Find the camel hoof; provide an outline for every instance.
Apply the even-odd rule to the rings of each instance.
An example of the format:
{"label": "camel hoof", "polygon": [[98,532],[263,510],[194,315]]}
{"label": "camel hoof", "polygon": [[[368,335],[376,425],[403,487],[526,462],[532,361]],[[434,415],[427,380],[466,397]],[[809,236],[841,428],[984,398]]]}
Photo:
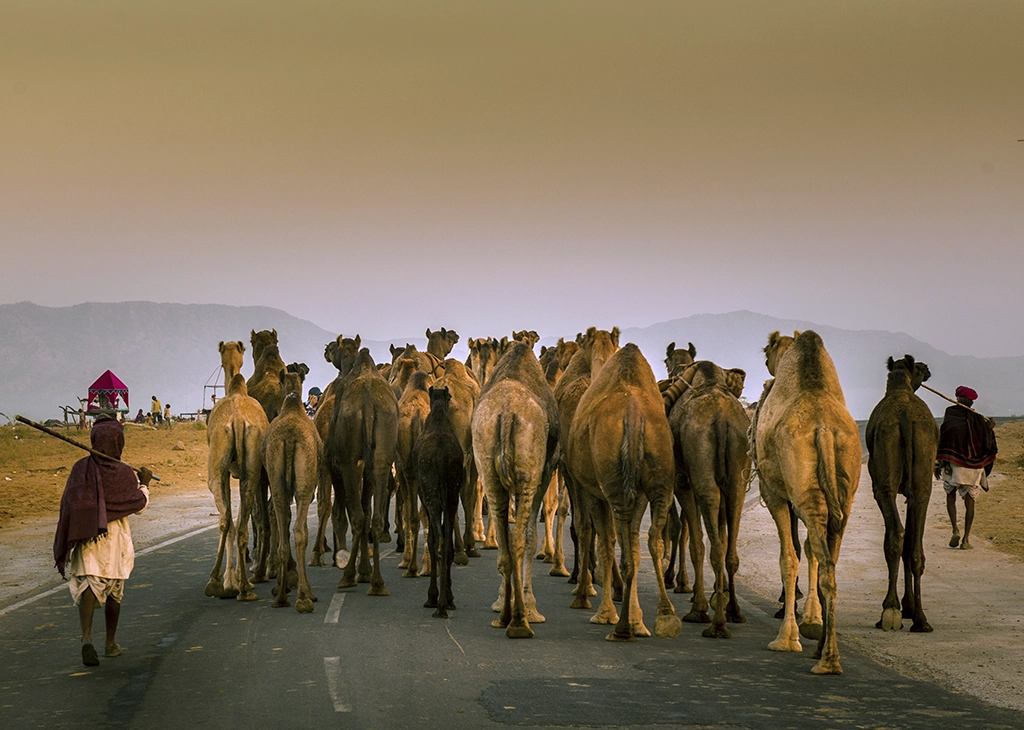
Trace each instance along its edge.
{"label": "camel hoof", "polygon": [[549,575],[559,577],[569,577],[569,572],[562,566],[555,566],[550,570]]}
{"label": "camel hoof", "polygon": [[684,616],[682,620],[689,623],[711,623],[710,617],[706,611],[701,611],[693,609]]}
{"label": "camel hoof", "polygon": [[252,578],[252,582],[255,584],[265,583],[269,580],[266,574],[262,575],[258,574]]}
{"label": "camel hoof", "polygon": [[483,549],[488,550],[497,550],[498,546],[496,542],[491,542],[485,541],[483,545]]}
{"label": "camel hoof", "polygon": [[679,617],[673,614],[667,614],[665,615],[659,615],[656,620],[654,632],[657,637],[664,638],[675,638],[681,631],[682,623]]}
{"label": "camel hoof", "polygon": [[[399,562],[397,566],[398,569],[403,569],[408,568],[409,564],[409,561],[403,557]],[[396,554],[398,554],[397,551]]]}
{"label": "camel hoof", "polygon": [[367,590],[367,595],[372,596],[389,596],[390,594],[388,590],[382,585],[380,586],[372,586]]}
{"label": "camel hoof", "polygon": [[491,606],[492,611],[497,612],[501,612],[504,606],[504,601],[502,598],[498,598]]}
{"label": "camel hoof", "polygon": [[692,585],[685,584],[683,585],[678,585],[673,588],[673,593],[684,593],[688,594],[693,592],[693,588]]}
{"label": "camel hoof", "polygon": [[467,555],[463,550],[455,554],[454,563],[459,566],[464,566],[468,565],[469,561]]}
{"label": "camel hoof", "polygon": [[577,596],[570,605],[570,609],[587,609],[591,608],[591,603],[588,597],[583,597]]}
{"label": "camel hoof", "polygon": [[385,531],[378,537],[378,543],[383,544],[387,544],[392,542],[392,538],[390,532]]}
{"label": "camel hoof", "polygon": [[702,635],[705,638],[716,638],[727,639],[731,637],[731,633],[725,625],[718,626],[713,625],[703,630]]}
{"label": "camel hoof", "polygon": [[546,623],[546,618],[535,609],[531,609],[527,611],[527,619],[528,623],[532,624],[537,623]]}
{"label": "camel hoof", "polygon": [[477,558],[481,557],[481,553],[476,548],[472,548],[465,551],[466,556],[470,558]]}
{"label": "camel hoof", "polygon": [[237,593],[236,600],[244,602],[254,601],[258,600],[258,595],[251,590],[247,590]]}
{"label": "camel hoof", "polygon": [[610,615],[605,615],[600,613],[600,612],[591,617],[590,622],[591,624],[610,625],[617,624],[619,620],[618,614],[614,613]]}
{"label": "camel hoof", "polygon": [[211,579],[205,587],[204,594],[208,597],[221,597],[224,591],[224,588],[222,582]]}
{"label": "camel hoof", "polygon": [[313,601],[316,599],[306,598],[299,598],[296,602],[296,610],[300,613],[312,613],[314,610]]}
{"label": "camel hoof", "polygon": [[927,621],[923,621],[920,623],[915,622],[912,626],[910,630],[913,633],[929,633],[933,632],[933,629]]}
{"label": "camel hoof", "polygon": [[823,632],[823,627],[822,623],[813,623],[801,623],[799,626],[800,635],[805,638],[812,640],[820,640]]}
{"label": "camel hoof", "polygon": [[506,629],[509,623],[503,622],[501,618],[497,618],[490,623],[493,628]]}
{"label": "camel hoof", "polygon": [[356,581],[343,577],[338,583],[336,587],[338,589],[344,589],[354,587],[358,584]]}
{"label": "camel hoof", "polygon": [[278,599],[272,602],[272,607],[275,608],[287,607],[291,605],[286,596],[282,599]]}
{"label": "camel hoof", "polygon": [[605,637],[607,641],[616,642],[632,642],[636,640],[631,631],[624,635],[616,631],[609,634]]}
{"label": "camel hoof", "polygon": [[534,636],[534,632],[527,623],[519,625],[509,624],[505,632],[507,637],[511,639],[520,639],[531,638]]}
{"label": "camel hoof", "polygon": [[899,610],[891,608],[885,608],[882,613],[880,620],[875,626],[886,631],[902,630],[902,614]]}
{"label": "camel hoof", "polygon": [[727,612],[726,618],[727,622],[732,623],[739,624],[746,623],[746,619],[741,612],[737,611],[735,612]]}
{"label": "camel hoof", "polygon": [[842,669],[837,659],[829,661],[822,659],[812,667],[811,672],[818,675],[838,675],[842,674]]}
{"label": "camel hoof", "polygon": [[350,552],[343,550],[339,550],[334,559],[335,567],[342,570],[346,568],[350,558]]}
{"label": "camel hoof", "polygon": [[785,652],[802,652],[802,646],[798,639],[777,639],[768,644],[768,649],[772,651]]}
{"label": "camel hoof", "polygon": [[402,578],[415,578],[419,577],[418,571],[414,568],[410,568],[403,573]]}
{"label": "camel hoof", "polygon": [[433,618],[445,619],[449,618],[447,611],[444,607],[439,607],[432,615]]}
{"label": "camel hoof", "polygon": [[308,567],[322,567],[326,564],[322,555],[323,554],[314,554],[310,561],[307,564]]}

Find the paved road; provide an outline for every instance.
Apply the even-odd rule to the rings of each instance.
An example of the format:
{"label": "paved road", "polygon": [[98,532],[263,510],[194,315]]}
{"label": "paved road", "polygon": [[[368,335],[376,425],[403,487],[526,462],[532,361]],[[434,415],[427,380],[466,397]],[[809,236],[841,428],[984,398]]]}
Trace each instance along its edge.
{"label": "paved road", "polygon": [[[427,579],[403,579],[391,546],[385,546],[384,572],[390,597],[367,597],[366,586],[335,592],[340,572],[332,568],[310,569],[317,602],[314,614],[271,608],[270,583],[258,586],[259,602],[209,599],[202,594],[215,551],[215,531],[208,530],[140,554],[127,593],[118,636],[126,652],[91,669],[80,665],[77,614],[64,587],[19,607],[0,610],[0,728],[61,727],[192,728],[249,726],[378,728],[613,727],[704,728],[1018,728],[1024,726],[1022,715],[989,706],[968,696],[947,694],[924,682],[907,679],[841,645],[843,676],[814,677],[809,644],[803,654],[779,654],[765,649],[777,630],[773,606],[744,590],[741,597],[747,624],[732,627],[731,640],[702,639],[701,626],[684,624],[680,637],[613,644],[603,640],[609,628],[588,623],[590,612],[569,610],[569,586],[536,562],[535,586],[539,609],[548,617],[531,640],[511,641],[490,625],[498,581],[493,551],[454,573],[457,609],[450,621],[434,620],[424,607]],[[652,625],[656,598],[648,561],[643,568],[641,602]],[[677,611],[683,613],[686,596],[673,596]],[[96,637],[102,636],[102,619],[97,617]]]}

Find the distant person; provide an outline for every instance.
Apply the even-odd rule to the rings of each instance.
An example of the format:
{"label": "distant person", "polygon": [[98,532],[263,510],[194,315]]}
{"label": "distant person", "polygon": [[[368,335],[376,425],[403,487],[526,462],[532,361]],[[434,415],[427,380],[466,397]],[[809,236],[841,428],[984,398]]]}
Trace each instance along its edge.
{"label": "distant person", "polygon": [[151,414],[154,425],[159,425],[162,419],[161,404],[155,395],[151,398]]}
{"label": "distant person", "polygon": [[[106,635],[104,657],[118,657],[123,650],[116,642],[116,633],[124,590],[124,581],[129,578],[134,565],[134,548],[127,517],[144,511],[149,501],[148,485],[153,475],[147,468],[140,469],[138,478],[130,466],[96,456],[87,456],[74,464],[63,493],[53,547],[55,565],[63,578],[69,572],[70,592],[79,610],[82,660],[87,667],[100,664],[92,638],[92,623],[96,604],[104,607]],[[124,427],[114,419],[101,417],[95,421],[90,432],[91,448],[119,460],[124,446]]]}
{"label": "distant person", "polygon": [[169,403],[164,406],[163,413],[163,419],[170,429],[171,425],[171,408]]}
{"label": "distant person", "polygon": [[[952,405],[946,409],[941,426],[935,471],[936,479],[942,478],[947,504],[947,510],[952,526],[952,536],[949,543],[951,548],[972,549],[969,537],[975,513],[975,503],[981,490],[989,491],[988,479],[997,453],[997,447],[993,421],[970,409],[978,396],[977,392],[966,386],[958,386],[955,392],[958,405]],[[958,492],[964,502],[965,520],[962,538],[958,529],[956,513],[956,499]]]}
{"label": "distant person", "polygon": [[146,418],[144,413],[142,409],[140,408],[137,413],[134,419],[134,423],[140,424],[145,423]]}

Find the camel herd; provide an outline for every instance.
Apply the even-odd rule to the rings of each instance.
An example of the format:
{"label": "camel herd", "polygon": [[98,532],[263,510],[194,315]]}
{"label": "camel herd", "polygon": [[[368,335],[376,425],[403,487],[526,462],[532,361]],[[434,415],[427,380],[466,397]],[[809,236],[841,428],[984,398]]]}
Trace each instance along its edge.
{"label": "camel herd", "polygon": [[[729,638],[727,623],[745,622],[736,597],[737,539],[745,493],[756,473],[762,498],[778,527],[784,608],[772,651],[801,651],[800,635],[818,640],[813,673],[841,674],[836,636],[836,563],[861,470],[861,440],[844,398],[834,366],[817,333],[771,334],[765,350],[769,379],[756,409],[741,404],[745,372],[696,359],[696,347],[666,349],[667,380],[658,381],[639,347],[619,344],[619,330],[592,329],[535,355],[536,331],[514,332],[512,338],[470,338],[467,361],[447,357],[460,337],[452,330],[427,331],[428,349],[391,347],[392,361],[378,366],[356,336],[328,342],[323,356],[338,369],[311,421],[302,408],[303,363],[284,364],[274,330],[250,333],[255,373],[246,381],[240,373],[246,346],[240,341],[219,343],[227,392],[208,417],[209,485],[220,514],[220,540],[206,595],[255,601],[252,583],[277,577],[274,606],[287,606],[290,578],[298,588],[297,611],[313,612],[313,597],[306,574],[307,511],[316,497],[319,526],[308,565],[342,567],[339,590],[368,582],[370,595],[388,596],[380,566],[381,542],[391,542],[390,500],[404,577],[431,575],[426,605],[443,619],[455,605],[451,567],[480,555],[476,544],[499,550],[500,582],[494,624],[512,638],[529,638],[544,620],[531,587],[535,555],[574,584],[571,608],[588,609],[602,586],[593,623],[614,626],[607,639],[622,642],[649,635],[637,593],[641,522],[649,516],[647,543],[659,589],[654,634],[675,637],[682,627],[667,591],[690,592],[682,556],[688,545],[694,572],[691,606],[681,621],[708,623],[704,637]],[[903,617],[913,618],[912,631],[930,631],[921,606],[922,535],[937,439],[934,418],[913,391],[929,376],[928,367],[909,356],[890,362],[886,395],[872,413],[866,433],[874,495],[885,518],[889,587],[878,628],[901,629]],[[802,619],[797,625],[798,521],[805,525],[809,586]],[[564,563],[561,533],[570,511],[575,560],[571,576]],[[705,530],[714,580],[709,602],[704,586]],[[896,494],[907,496],[907,541],[896,507]],[[239,482],[239,512],[232,516],[230,478]],[[902,604],[896,594],[900,558],[906,575]],[[543,513],[544,549],[537,555],[537,524]],[[420,529],[426,529],[426,548],[419,559]]]}

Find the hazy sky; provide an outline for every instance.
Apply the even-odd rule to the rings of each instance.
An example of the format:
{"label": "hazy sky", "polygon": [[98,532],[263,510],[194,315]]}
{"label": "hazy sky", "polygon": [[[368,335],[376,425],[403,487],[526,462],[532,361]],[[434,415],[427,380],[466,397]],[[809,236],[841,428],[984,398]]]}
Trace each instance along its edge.
{"label": "hazy sky", "polygon": [[467,336],[501,335],[523,327],[567,337],[590,325],[641,326],[698,313],[746,310],[849,328],[904,331],[953,354],[1024,355],[1024,119],[1024,2],[951,2],[482,2],[108,2],[0,0],[0,303],[27,300],[51,306],[134,299],[276,306],[333,331],[370,338],[405,337],[445,325]]}

